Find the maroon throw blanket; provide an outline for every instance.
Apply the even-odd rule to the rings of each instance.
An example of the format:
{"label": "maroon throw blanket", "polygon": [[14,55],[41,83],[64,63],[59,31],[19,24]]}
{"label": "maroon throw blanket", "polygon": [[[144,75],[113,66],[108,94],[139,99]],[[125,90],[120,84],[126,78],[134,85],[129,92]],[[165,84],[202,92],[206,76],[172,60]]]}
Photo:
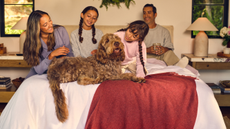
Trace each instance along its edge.
{"label": "maroon throw blanket", "polygon": [[146,83],[137,83],[130,81],[124,80],[110,81],[106,81],[100,84],[100,85],[95,93],[90,109],[87,120],[85,129],[192,129],[195,123],[197,112],[198,102],[195,82],[195,78],[182,76],[178,75],[174,73],[164,73],[158,74],[150,75],[146,77]]}

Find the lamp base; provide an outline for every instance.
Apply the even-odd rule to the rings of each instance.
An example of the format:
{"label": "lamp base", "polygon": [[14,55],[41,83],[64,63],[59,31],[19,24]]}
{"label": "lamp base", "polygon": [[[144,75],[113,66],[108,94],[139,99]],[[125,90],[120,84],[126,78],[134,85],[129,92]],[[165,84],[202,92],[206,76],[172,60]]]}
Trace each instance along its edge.
{"label": "lamp base", "polygon": [[194,56],[208,56],[208,37],[204,31],[201,31],[196,35],[194,43]]}
{"label": "lamp base", "polygon": [[23,54],[23,49],[26,36],[26,31],[25,31],[21,33],[19,40],[19,50],[20,48],[19,53],[22,54]]}

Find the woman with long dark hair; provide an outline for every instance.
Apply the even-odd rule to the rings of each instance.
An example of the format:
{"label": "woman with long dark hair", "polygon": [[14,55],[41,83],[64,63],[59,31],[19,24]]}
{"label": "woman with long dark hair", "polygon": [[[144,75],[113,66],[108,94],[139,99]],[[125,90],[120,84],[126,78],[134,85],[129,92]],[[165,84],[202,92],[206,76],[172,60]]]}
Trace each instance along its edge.
{"label": "woman with long dark hair", "polygon": [[100,41],[102,36],[103,36],[103,32],[95,27],[94,25],[97,20],[99,16],[98,10],[94,7],[92,6],[88,6],[81,12],[80,17],[80,19],[79,28],[75,30],[71,33],[71,39],[70,37],[71,42],[71,45],[73,50],[74,56],[78,56],[85,57],[85,58],[92,55],[91,54],[92,51],[97,49],[99,41]]}
{"label": "woman with long dark hair", "polygon": [[26,38],[24,43],[23,52],[24,59],[28,64],[33,66],[30,71],[26,78],[36,74],[41,74],[46,73],[47,70],[50,63],[54,57],[58,58],[64,56],[73,56],[72,49],[70,43],[68,34],[66,30],[63,26],[55,25],[53,25],[53,23],[49,15],[45,12],[40,10],[36,10],[31,13],[28,19],[27,26],[26,34]]}

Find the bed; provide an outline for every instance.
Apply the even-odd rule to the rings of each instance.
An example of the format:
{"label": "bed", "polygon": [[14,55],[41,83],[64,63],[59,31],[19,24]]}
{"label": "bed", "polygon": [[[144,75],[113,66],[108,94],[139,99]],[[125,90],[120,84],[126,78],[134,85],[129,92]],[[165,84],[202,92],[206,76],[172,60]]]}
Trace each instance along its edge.
{"label": "bed", "polygon": [[[94,107],[90,103],[95,103],[94,96],[97,90],[100,86],[100,84],[90,85],[84,86],[76,84],[78,82],[62,83],[61,88],[64,92],[67,99],[67,103],[69,112],[69,116],[67,121],[63,123],[59,122],[56,116],[53,97],[50,89],[46,74],[41,75],[36,75],[31,77],[24,81],[17,91],[13,96],[3,111],[0,118],[0,129],[78,129],[91,128],[90,124],[89,110],[91,115]],[[176,76],[179,76],[195,78],[195,91],[197,98],[197,107],[194,111],[195,111],[194,122],[190,127],[196,129],[226,129],[224,122],[221,112],[217,103],[214,97],[212,90],[199,78],[199,74],[196,70],[189,66],[185,68],[181,68],[176,66],[165,66],[165,64],[158,60],[151,58],[149,58],[146,64],[146,67],[148,71],[148,77],[151,76],[168,73],[172,73]],[[182,121],[190,122],[191,118],[189,115],[188,117]],[[183,128],[176,125],[182,125],[181,121],[174,124],[179,128]],[[179,106],[183,107],[184,105],[182,102]],[[167,113],[165,117],[171,117]],[[176,112],[180,112],[179,108]],[[153,116],[157,119],[159,117]],[[106,85],[109,85],[107,81]],[[167,126],[161,126],[162,128]],[[176,90],[181,90],[177,88]],[[187,110],[192,110],[188,108]],[[109,123],[105,122],[107,125]],[[170,92],[174,92],[173,90]],[[110,103],[111,105],[114,103]]]}

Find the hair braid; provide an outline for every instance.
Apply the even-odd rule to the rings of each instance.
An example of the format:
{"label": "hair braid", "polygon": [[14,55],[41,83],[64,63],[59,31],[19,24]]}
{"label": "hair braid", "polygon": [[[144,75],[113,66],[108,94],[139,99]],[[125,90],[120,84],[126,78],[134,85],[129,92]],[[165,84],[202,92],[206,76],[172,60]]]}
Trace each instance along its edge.
{"label": "hair braid", "polygon": [[97,40],[95,38],[95,27],[93,23],[92,28],[92,41],[95,45],[97,42]]}
{"label": "hair braid", "polygon": [[81,17],[79,25],[79,31],[78,32],[79,36],[79,40],[82,44],[83,39],[82,34],[82,29],[83,19]]}
{"label": "hair braid", "polygon": [[141,46],[142,41],[140,41],[138,42],[139,48],[139,53],[140,57],[139,55],[141,63],[143,67],[143,70],[146,76],[146,72],[144,63],[143,58],[142,45]]}

